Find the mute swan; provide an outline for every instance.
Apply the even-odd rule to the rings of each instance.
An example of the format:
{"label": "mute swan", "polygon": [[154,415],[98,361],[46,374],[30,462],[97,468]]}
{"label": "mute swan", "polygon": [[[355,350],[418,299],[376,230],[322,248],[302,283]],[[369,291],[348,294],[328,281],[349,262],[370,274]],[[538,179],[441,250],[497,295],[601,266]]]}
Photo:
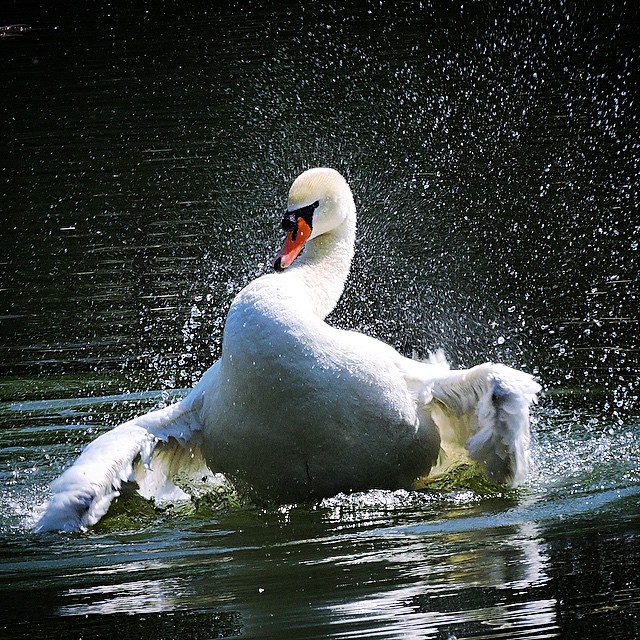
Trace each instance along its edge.
{"label": "mute swan", "polygon": [[442,357],[420,362],[404,357],[386,344],[363,334],[331,327],[323,321],[341,296],[354,252],[356,217],[353,196],[344,178],[332,168],[313,168],[302,173],[292,184],[282,226],[287,236],[272,265],[276,272],[260,276],[241,291],[231,305],[225,325],[221,357],[186,397],[177,403],[124,423],[89,443],[76,462],[51,485],[52,495],[34,530],[83,530],[99,521],[125,481],[134,480],[145,497],[186,497],[173,481],[179,473],[201,478],[203,474],[221,473],[244,483],[261,499],[282,503],[327,497],[342,492],[380,488],[411,488],[430,472],[442,454],[453,460],[461,452],[481,465],[492,480],[513,485],[526,478],[529,434],[529,407],[540,387],[528,374],[489,362],[467,370],[451,371]]}

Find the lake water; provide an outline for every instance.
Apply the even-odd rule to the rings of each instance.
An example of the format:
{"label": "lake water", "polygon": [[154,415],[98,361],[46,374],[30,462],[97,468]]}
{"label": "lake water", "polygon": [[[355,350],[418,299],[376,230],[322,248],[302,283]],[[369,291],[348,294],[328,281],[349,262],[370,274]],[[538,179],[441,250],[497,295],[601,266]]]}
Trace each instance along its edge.
{"label": "lake water", "polygon": [[[590,10],[576,3],[528,1],[501,4],[431,2],[282,5],[267,9],[250,2],[215,11],[195,2],[66,7],[10,2],[0,8],[0,25],[29,25],[0,31],[1,212],[0,299],[0,631],[4,638],[88,638],[127,634],[142,638],[272,637],[277,638],[640,638],[640,436],[638,312],[640,251],[638,105],[640,12],[620,0]],[[29,528],[51,482],[98,433],[183,393],[219,355],[224,317],[234,293],[267,268],[280,239],[279,225],[289,184],[303,168],[330,164],[349,178],[360,214],[357,255],[347,289],[330,322],[378,336],[409,356],[442,346],[455,367],[494,359],[533,372],[546,388],[533,417],[533,472],[518,492],[489,495],[462,487],[433,493],[369,492],[306,505],[147,514],[136,522],[78,535],[32,535]]]}

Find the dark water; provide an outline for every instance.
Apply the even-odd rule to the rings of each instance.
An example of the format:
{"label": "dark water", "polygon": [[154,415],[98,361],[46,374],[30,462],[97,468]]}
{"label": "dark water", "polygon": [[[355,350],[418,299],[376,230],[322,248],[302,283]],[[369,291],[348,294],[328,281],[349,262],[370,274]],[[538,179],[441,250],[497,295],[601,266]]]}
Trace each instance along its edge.
{"label": "dark water", "polygon": [[[638,108],[640,14],[633,3],[617,2],[590,9],[564,2],[440,3],[283,4],[269,10],[251,2],[219,11],[193,2],[67,7],[11,2],[0,7],[0,25],[29,25],[0,31],[1,234],[0,271],[0,628],[5,638],[99,637],[115,633],[158,638],[268,637],[511,638],[640,638],[640,442],[638,309],[640,242]],[[359,208],[360,232],[352,278],[331,321],[385,339],[407,355],[442,346],[455,366],[497,359],[535,373],[547,389],[534,415],[533,474],[522,492],[489,497],[463,490],[433,495],[379,492],[336,498],[315,506],[167,515],[127,531],[33,537],[28,528],[50,482],[96,434],[141,411],[180,395],[219,355],[223,321],[234,292],[269,267],[289,183],[303,168],[330,164],[348,176]]]}

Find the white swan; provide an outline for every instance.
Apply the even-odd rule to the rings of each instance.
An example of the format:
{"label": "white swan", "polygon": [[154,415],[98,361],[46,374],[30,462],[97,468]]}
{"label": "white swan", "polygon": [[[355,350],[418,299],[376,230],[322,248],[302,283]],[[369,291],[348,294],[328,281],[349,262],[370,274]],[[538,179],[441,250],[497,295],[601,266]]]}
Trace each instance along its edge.
{"label": "white swan", "polygon": [[171,406],[134,419],[97,438],[51,486],[53,494],[36,526],[36,531],[85,529],[101,519],[124,481],[135,480],[142,495],[157,498],[186,495],[173,483],[176,473],[199,475],[219,472],[245,483],[258,498],[278,502],[293,502],[372,488],[411,488],[431,471],[441,455],[452,461],[462,452],[484,467],[489,478],[514,485],[526,477],[530,405],[541,387],[527,374],[490,362],[463,371],[451,371],[442,357],[423,363],[402,356],[388,345],[360,333],[335,329],[323,321],[341,296],[354,251],[356,221],[354,200],[345,179],[333,169],[318,168],[305,171],[292,184],[283,225],[287,237],[273,264],[277,272],[261,276],[242,290],[233,301],[225,324],[221,356],[186,398]]}

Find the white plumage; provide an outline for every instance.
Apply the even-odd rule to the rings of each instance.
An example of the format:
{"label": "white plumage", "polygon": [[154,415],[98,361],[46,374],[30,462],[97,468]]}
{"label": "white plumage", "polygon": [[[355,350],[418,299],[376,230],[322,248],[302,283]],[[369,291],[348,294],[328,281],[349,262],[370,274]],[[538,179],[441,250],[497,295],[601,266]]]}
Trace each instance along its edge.
{"label": "white plumage", "polygon": [[356,226],[355,207],[350,189],[341,175],[332,169],[320,168],[303,172],[292,185],[283,228],[289,233],[273,265],[281,272],[265,275],[248,284],[233,301],[225,324],[222,355],[184,400],[130,421],[97,438],[51,486],[53,495],[35,527],[37,531],[86,529],[102,518],[124,481],[135,480],[142,495],[155,499],[186,497],[173,481],[177,473],[199,478],[219,472],[243,482],[260,499],[276,502],[293,502],[372,488],[412,488],[444,459],[450,463],[465,455],[481,465],[491,480],[513,485],[525,479],[528,467],[529,407],[540,387],[529,375],[502,365],[486,363],[467,370],[451,371],[440,353],[424,363],[404,357],[389,346],[363,334],[333,328],[323,321],[340,298],[353,256]]}

